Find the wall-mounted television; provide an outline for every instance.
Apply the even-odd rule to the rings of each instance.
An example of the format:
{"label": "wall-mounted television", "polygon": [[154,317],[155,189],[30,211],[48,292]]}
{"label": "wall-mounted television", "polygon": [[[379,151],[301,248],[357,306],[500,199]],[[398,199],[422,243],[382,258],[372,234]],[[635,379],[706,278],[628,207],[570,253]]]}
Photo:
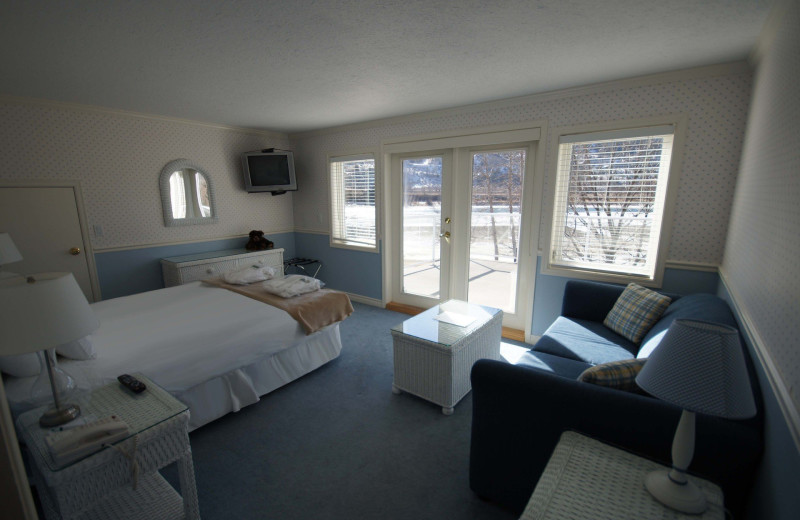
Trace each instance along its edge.
{"label": "wall-mounted television", "polygon": [[247,192],[270,192],[274,195],[297,190],[293,156],[292,151],[269,149],[260,151],[246,152],[242,155],[242,160],[245,188]]}

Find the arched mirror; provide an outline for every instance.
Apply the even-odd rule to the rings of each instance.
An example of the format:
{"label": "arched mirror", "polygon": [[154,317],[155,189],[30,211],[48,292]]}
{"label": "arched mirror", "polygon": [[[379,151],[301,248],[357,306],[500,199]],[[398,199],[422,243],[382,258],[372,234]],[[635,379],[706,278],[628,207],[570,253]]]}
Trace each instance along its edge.
{"label": "arched mirror", "polygon": [[160,186],[165,226],[174,226],[213,223],[217,221],[217,215],[212,181],[208,174],[204,172],[202,168],[185,159],[178,159],[167,164],[162,170],[160,176]]}

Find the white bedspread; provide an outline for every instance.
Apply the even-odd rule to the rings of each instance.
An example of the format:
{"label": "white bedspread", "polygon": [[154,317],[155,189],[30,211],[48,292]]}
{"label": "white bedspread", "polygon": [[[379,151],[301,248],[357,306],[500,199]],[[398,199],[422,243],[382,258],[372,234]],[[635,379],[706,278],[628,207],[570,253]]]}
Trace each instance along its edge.
{"label": "white bedspread", "polygon": [[256,359],[291,346],[305,336],[301,326],[284,311],[221,289],[194,283],[96,303],[91,306],[102,326],[91,337],[99,356],[91,363],[71,363],[70,368],[75,371],[75,365],[90,366],[97,376],[114,377],[124,372],[139,371],[173,391],[184,390],[210,378],[250,364]]}
{"label": "white bedspread", "polygon": [[[193,283],[95,303],[91,306],[102,325],[93,333],[92,340],[98,354],[96,359],[83,361],[60,360],[61,365],[76,379],[79,389],[90,389],[115,380],[119,374],[141,372],[175,395],[180,395],[196,385],[252,364],[266,356],[290,349],[311,336],[306,336],[301,326],[284,311],[224,289]],[[6,389],[10,402],[22,405],[29,395],[29,388],[35,378],[7,378]]]}

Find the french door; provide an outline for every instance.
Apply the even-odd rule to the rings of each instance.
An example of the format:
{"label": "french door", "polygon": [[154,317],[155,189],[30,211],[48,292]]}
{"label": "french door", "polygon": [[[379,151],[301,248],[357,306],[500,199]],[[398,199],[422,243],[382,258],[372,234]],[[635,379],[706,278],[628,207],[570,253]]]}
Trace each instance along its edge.
{"label": "french door", "polygon": [[529,319],[526,302],[528,282],[536,267],[530,263],[531,255],[520,254],[527,245],[527,222],[531,197],[524,197],[533,150],[530,142],[392,154],[390,167],[393,244],[392,301],[425,308],[452,298],[503,309],[505,326],[523,329]]}

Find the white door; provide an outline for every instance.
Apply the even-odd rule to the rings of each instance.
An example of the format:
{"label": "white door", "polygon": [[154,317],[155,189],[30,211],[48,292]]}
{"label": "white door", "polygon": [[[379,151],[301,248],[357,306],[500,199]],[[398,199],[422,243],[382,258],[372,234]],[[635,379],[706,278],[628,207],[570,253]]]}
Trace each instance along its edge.
{"label": "white door", "polygon": [[84,239],[79,213],[75,187],[14,187],[2,186],[0,190],[0,232],[8,232],[24,260],[3,266],[3,271],[26,275],[44,272],[72,272],[89,302],[96,301],[92,274],[94,266]]}
{"label": "white door", "polygon": [[460,299],[479,304],[502,309],[504,313],[504,326],[522,330],[531,317],[526,315],[526,280],[520,277],[522,242],[523,231],[531,221],[529,204],[525,204],[523,194],[527,168],[532,158],[532,148],[526,144],[499,147],[463,149],[459,179],[463,179],[454,218],[466,224],[453,230],[459,234],[459,240],[454,241],[456,263],[453,282]]}
{"label": "white door", "polygon": [[521,254],[531,219],[522,217],[530,214],[532,197],[523,195],[533,162],[533,148],[529,142],[499,146],[467,147],[431,152],[393,154],[391,163],[392,195],[395,252],[392,301],[426,308],[451,298],[503,309],[505,326],[524,330],[528,321],[527,288],[525,277],[519,276],[521,267],[532,274],[530,255]]}
{"label": "white door", "polygon": [[392,157],[393,182],[392,187],[394,216],[393,221],[398,223],[397,244],[397,268],[393,274],[394,300],[400,303],[426,308],[448,299],[450,291],[449,276],[450,265],[449,230],[450,193],[452,161],[452,153],[448,151],[431,151],[417,154],[396,155]]}

